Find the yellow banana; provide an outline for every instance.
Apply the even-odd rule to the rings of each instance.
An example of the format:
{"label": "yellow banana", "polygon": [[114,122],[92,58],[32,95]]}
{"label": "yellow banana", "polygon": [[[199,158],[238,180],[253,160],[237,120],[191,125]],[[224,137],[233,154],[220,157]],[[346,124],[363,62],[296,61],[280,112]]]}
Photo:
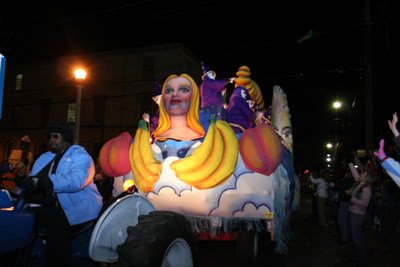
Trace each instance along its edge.
{"label": "yellow banana", "polygon": [[219,166],[208,178],[198,183],[192,185],[198,189],[206,189],[210,188],[215,187],[223,183],[228,179],[229,179],[235,169],[238,158],[239,149],[239,145],[238,140],[230,125],[223,121],[217,121],[216,125],[217,129],[221,132],[223,138],[224,146],[224,151],[221,164]]}
{"label": "yellow banana", "polygon": [[[173,162],[170,165],[171,169],[175,171],[175,173],[179,173],[192,171],[197,169],[204,164],[207,159],[211,153],[213,146],[215,132],[214,127],[215,129],[215,124],[211,123],[207,132],[207,134],[202,144],[194,151],[187,157],[181,159]],[[215,121],[215,116],[214,119]]]}
{"label": "yellow banana", "polygon": [[186,183],[192,186],[208,178],[221,164],[224,150],[224,144],[222,136],[219,130],[213,125],[212,129],[214,130],[215,134],[214,133],[213,147],[212,151],[207,160],[198,169],[188,172],[176,173],[177,178]]}
{"label": "yellow banana", "polygon": [[160,161],[156,160],[156,159],[151,148],[150,141],[150,133],[147,129],[146,131],[141,130],[141,133],[139,139],[139,146],[140,150],[144,163],[145,167],[151,172],[154,174],[156,174],[160,172],[162,168],[162,165]]}
{"label": "yellow banana", "polygon": [[239,69],[239,71],[241,71],[250,72],[250,71],[249,67],[248,67],[244,65],[245,66],[241,66]]}
{"label": "yellow banana", "polygon": [[251,81],[252,80],[248,77],[241,76],[237,78],[235,78],[235,80],[236,84],[242,86],[243,86]]}
{"label": "yellow banana", "polygon": [[236,74],[238,76],[243,76],[247,77],[250,76],[251,73],[248,71],[243,70],[239,70]]}
{"label": "yellow banana", "polygon": [[136,132],[134,141],[131,145],[129,151],[129,158],[131,166],[132,171],[135,178],[135,181],[138,187],[141,191],[146,193],[153,190],[153,185],[160,177],[160,171],[162,167],[161,162],[156,160],[150,146],[149,137],[149,133],[147,130],[147,124],[143,119],[139,123],[139,127]]}
{"label": "yellow banana", "polygon": [[146,193],[152,191],[153,189],[153,183],[148,182],[146,179],[144,179],[138,170],[135,165],[133,149],[134,144],[132,143],[129,150],[129,158],[132,171],[133,175],[135,179],[135,183],[139,190]]}

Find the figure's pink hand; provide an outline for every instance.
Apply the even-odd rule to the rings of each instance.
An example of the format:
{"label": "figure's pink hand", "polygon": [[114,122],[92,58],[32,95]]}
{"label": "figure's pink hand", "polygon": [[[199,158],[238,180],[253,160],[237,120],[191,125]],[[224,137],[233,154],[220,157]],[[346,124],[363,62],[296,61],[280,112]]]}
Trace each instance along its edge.
{"label": "figure's pink hand", "polygon": [[381,159],[381,160],[386,157],[384,150],[384,139],[381,139],[380,142],[380,146],[378,154],[377,152],[374,152],[374,156],[375,155]]}

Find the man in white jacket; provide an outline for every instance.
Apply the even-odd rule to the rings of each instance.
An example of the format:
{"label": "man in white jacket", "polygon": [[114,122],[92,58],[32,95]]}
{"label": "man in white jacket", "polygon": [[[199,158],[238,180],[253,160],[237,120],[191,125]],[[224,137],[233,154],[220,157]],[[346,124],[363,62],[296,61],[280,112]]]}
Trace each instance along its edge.
{"label": "man in white jacket", "polygon": [[330,182],[330,179],[328,174],[324,172],[322,175],[322,178],[314,178],[311,174],[310,176],[310,180],[312,183],[317,185],[317,201],[318,205],[319,221],[320,226],[324,227],[328,226],[325,215],[324,208],[327,202],[328,198],[328,190],[330,187],[334,187],[334,184]]}
{"label": "man in white jacket", "polygon": [[46,260],[49,266],[71,266],[71,241],[74,235],[84,227],[86,223],[91,221],[97,218],[102,206],[102,197],[93,181],[94,173],[95,173],[93,160],[83,147],[76,145],[72,145],[74,132],[73,125],[66,123],[58,123],[47,126],[50,151],[40,156],[35,163],[29,177],[24,179],[21,187],[27,191],[27,197],[33,202],[38,204],[29,209],[36,214],[36,229],[44,228],[46,237]]}

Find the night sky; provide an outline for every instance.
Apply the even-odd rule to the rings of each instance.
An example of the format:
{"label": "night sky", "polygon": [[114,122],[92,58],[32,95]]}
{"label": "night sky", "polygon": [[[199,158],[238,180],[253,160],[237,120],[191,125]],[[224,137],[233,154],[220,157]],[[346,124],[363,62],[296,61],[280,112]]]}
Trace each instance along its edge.
{"label": "night sky", "polygon": [[[365,90],[363,77],[364,53],[364,1],[215,1],[150,1],[94,1],[9,1],[0,8],[0,53],[6,56],[9,65],[71,55],[180,42],[185,45],[221,77],[233,77],[240,66],[247,65],[251,70],[251,78],[257,82],[263,92],[264,99],[269,105],[272,97],[272,87],[278,83],[286,93],[291,111],[295,145],[295,164],[300,168],[312,168],[318,159],[325,160],[327,152],[325,146],[338,132],[341,139],[348,135],[348,111],[344,108],[340,111],[334,110],[332,104],[336,99],[345,102],[350,109],[351,126],[350,131],[351,142],[346,144],[353,149],[365,149]],[[374,127],[374,146],[378,147],[379,139],[383,137],[390,141],[391,133],[386,123],[398,109],[400,66],[400,0],[384,1],[371,0],[372,75]],[[297,42],[310,31],[314,32],[311,37],[301,43]]]}

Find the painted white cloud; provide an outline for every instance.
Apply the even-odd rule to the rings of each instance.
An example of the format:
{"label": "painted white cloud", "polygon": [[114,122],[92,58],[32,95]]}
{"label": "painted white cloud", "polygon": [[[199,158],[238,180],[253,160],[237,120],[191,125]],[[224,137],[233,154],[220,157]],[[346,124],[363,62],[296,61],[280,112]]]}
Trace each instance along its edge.
{"label": "painted white cloud", "polygon": [[254,217],[254,214],[264,214],[264,212],[271,212],[271,211],[268,207],[264,206],[261,206],[257,208],[254,204],[250,203],[247,203],[243,208],[243,210],[242,211],[238,211],[233,214],[233,217]]}
{"label": "painted white cloud", "polygon": [[267,207],[268,211],[273,209],[274,192],[272,191],[273,177],[276,173],[275,172],[269,176],[256,173],[245,173],[237,178],[236,189],[227,190],[221,195],[218,208],[212,211],[211,216],[237,217],[240,211],[244,212],[245,206],[253,206],[256,208],[251,213],[248,209],[246,213],[252,216],[247,217],[263,217],[264,211],[266,210],[256,210],[260,207]]}
{"label": "painted white cloud", "polygon": [[[278,167],[276,171],[269,176],[251,172],[246,169],[240,157],[235,173],[225,183],[218,187],[205,190],[199,190],[190,186],[176,178],[174,173],[169,166],[171,162],[178,160],[178,157],[168,157],[163,163],[163,168],[160,179],[154,186],[154,191],[147,194],[141,193],[140,195],[148,198],[157,210],[168,210],[187,215],[200,216],[242,217],[263,217],[265,211],[274,211],[274,198],[277,191],[282,195],[278,198],[284,201],[284,197],[286,189],[286,182],[282,180],[280,168]],[[155,151],[156,157],[160,157],[159,152]],[[130,172],[125,178],[132,175]]]}

